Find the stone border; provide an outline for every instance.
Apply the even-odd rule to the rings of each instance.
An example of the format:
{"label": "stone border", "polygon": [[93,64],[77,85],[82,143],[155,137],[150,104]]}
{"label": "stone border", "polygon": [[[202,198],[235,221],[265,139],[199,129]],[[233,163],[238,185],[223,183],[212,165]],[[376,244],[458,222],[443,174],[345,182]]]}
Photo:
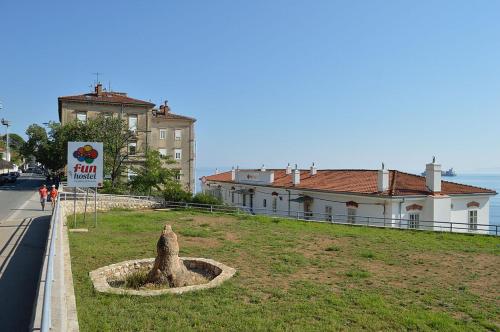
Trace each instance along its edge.
{"label": "stone border", "polygon": [[201,262],[201,264],[210,265],[216,270],[220,270],[221,271],[216,277],[205,284],[195,285],[175,288],[171,288],[155,290],[142,290],[124,289],[112,287],[109,284],[107,278],[118,270],[129,269],[129,267],[136,268],[148,264],[153,265],[155,258],[149,258],[125,261],[100,268],[90,272],[89,275],[92,281],[94,288],[97,292],[123,295],[156,296],[166,294],[181,294],[187,292],[195,291],[217,287],[225,281],[229,279],[236,273],[235,269],[213,260],[204,258],[180,257],[181,261],[191,261],[191,263]]}

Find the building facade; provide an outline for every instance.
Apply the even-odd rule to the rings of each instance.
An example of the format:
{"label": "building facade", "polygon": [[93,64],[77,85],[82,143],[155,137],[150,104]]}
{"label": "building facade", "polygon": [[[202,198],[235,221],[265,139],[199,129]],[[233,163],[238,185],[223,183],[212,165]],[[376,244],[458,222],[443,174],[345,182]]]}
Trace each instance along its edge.
{"label": "building facade", "polygon": [[308,170],[293,169],[289,166],[285,169],[258,169],[246,170],[234,169],[227,172],[201,178],[203,191],[219,198],[226,204],[245,208],[254,213],[336,222],[377,226],[460,232],[486,233],[491,232],[489,217],[489,199],[497,192],[490,190],[441,180],[441,166],[433,162],[427,165],[426,177],[393,170],[317,170],[314,165]]}
{"label": "building facade", "polygon": [[179,170],[179,179],[185,190],[193,192],[195,187],[195,177],[194,173],[195,161],[195,141],[194,124],[196,120],[193,118],[172,113],[168,105],[162,105],[157,109],[153,103],[128,97],[126,93],[104,91],[101,84],[96,84],[94,92],[80,95],[59,97],[58,102],[59,119],[62,125],[75,121],[86,121],[99,115],[123,118],[126,122],[129,130],[134,133],[133,138],[128,143],[128,157],[125,163],[126,171],[123,175],[129,178],[133,176],[132,166],[141,164],[144,160],[145,154],[149,149],[156,150],[163,156],[170,156],[175,163],[164,166]]}

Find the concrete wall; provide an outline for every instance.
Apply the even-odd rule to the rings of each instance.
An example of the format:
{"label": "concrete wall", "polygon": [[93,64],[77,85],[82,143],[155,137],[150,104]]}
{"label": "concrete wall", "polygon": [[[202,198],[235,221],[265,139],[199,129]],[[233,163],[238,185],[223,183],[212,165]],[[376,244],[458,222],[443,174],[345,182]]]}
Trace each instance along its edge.
{"label": "concrete wall", "polygon": [[[151,116],[151,140],[154,149],[166,149],[167,155],[171,157],[175,162],[175,164],[166,165],[167,167],[180,170],[181,174],[180,180],[186,190],[192,192],[194,191],[195,179],[195,141],[194,122],[189,120],[161,118],[161,116],[155,117]],[[174,160],[175,155],[174,154],[175,149],[182,149],[182,160]],[[176,129],[180,129],[182,134],[181,140],[175,140],[174,134]],[[166,139],[160,139],[160,129],[166,129]]]}
{"label": "concrete wall", "polygon": [[[126,196],[98,195],[97,208],[98,211],[107,211],[115,208],[132,209],[136,210],[157,208],[161,206],[158,202],[134,198]],[[60,201],[64,211],[73,213],[75,202],[70,198],[67,200]],[[85,199],[78,199],[76,202],[76,213],[82,213],[85,211]],[[87,202],[87,212],[94,212],[94,197],[90,195]]]}

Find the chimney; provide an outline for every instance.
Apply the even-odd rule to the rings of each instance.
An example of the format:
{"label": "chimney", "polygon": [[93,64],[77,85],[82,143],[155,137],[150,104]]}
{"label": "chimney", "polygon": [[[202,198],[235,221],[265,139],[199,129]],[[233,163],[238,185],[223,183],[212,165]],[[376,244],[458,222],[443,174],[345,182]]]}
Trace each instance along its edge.
{"label": "chimney", "polygon": [[290,164],[289,162],[286,168],[286,173],[287,175],[292,173],[292,168]]}
{"label": "chimney", "polygon": [[217,167],[215,170],[215,173],[216,175],[219,174],[219,171]]}
{"label": "chimney", "polygon": [[385,166],[383,162],[380,170],[378,170],[377,189],[378,192],[383,192],[389,189],[389,171],[385,169]]}
{"label": "chimney", "polygon": [[266,170],[265,166],[266,165],[262,164],[260,171],[265,172]]}
{"label": "chimney", "polygon": [[296,163],[292,176],[292,181],[293,185],[297,185],[300,184],[300,170],[298,170],[297,165]]}
{"label": "chimney", "polygon": [[235,181],[236,177],[236,171],[234,167],[234,165],[231,170],[231,181]]}
{"label": "chimney", "polygon": [[310,169],[310,175],[313,176],[317,174],[317,169],[313,161],[311,168]]}
{"label": "chimney", "polygon": [[434,156],[433,158],[432,163],[427,164],[426,167],[426,185],[429,190],[433,192],[441,192],[441,165],[436,163],[435,158]]}
{"label": "chimney", "polygon": [[102,95],[102,85],[101,83],[97,83],[95,87],[95,92],[98,96]]}

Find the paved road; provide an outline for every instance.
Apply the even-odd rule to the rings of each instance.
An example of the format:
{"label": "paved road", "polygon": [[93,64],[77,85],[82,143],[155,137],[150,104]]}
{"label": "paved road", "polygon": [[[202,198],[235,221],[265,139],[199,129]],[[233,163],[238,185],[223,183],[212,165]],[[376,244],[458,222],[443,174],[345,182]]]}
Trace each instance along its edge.
{"label": "paved road", "polygon": [[39,176],[31,174],[22,174],[15,184],[5,184],[0,187],[0,331],[27,331],[30,323],[39,279],[48,232],[50,217],[50,211],[42,212],[36,192],[43,179]]}

